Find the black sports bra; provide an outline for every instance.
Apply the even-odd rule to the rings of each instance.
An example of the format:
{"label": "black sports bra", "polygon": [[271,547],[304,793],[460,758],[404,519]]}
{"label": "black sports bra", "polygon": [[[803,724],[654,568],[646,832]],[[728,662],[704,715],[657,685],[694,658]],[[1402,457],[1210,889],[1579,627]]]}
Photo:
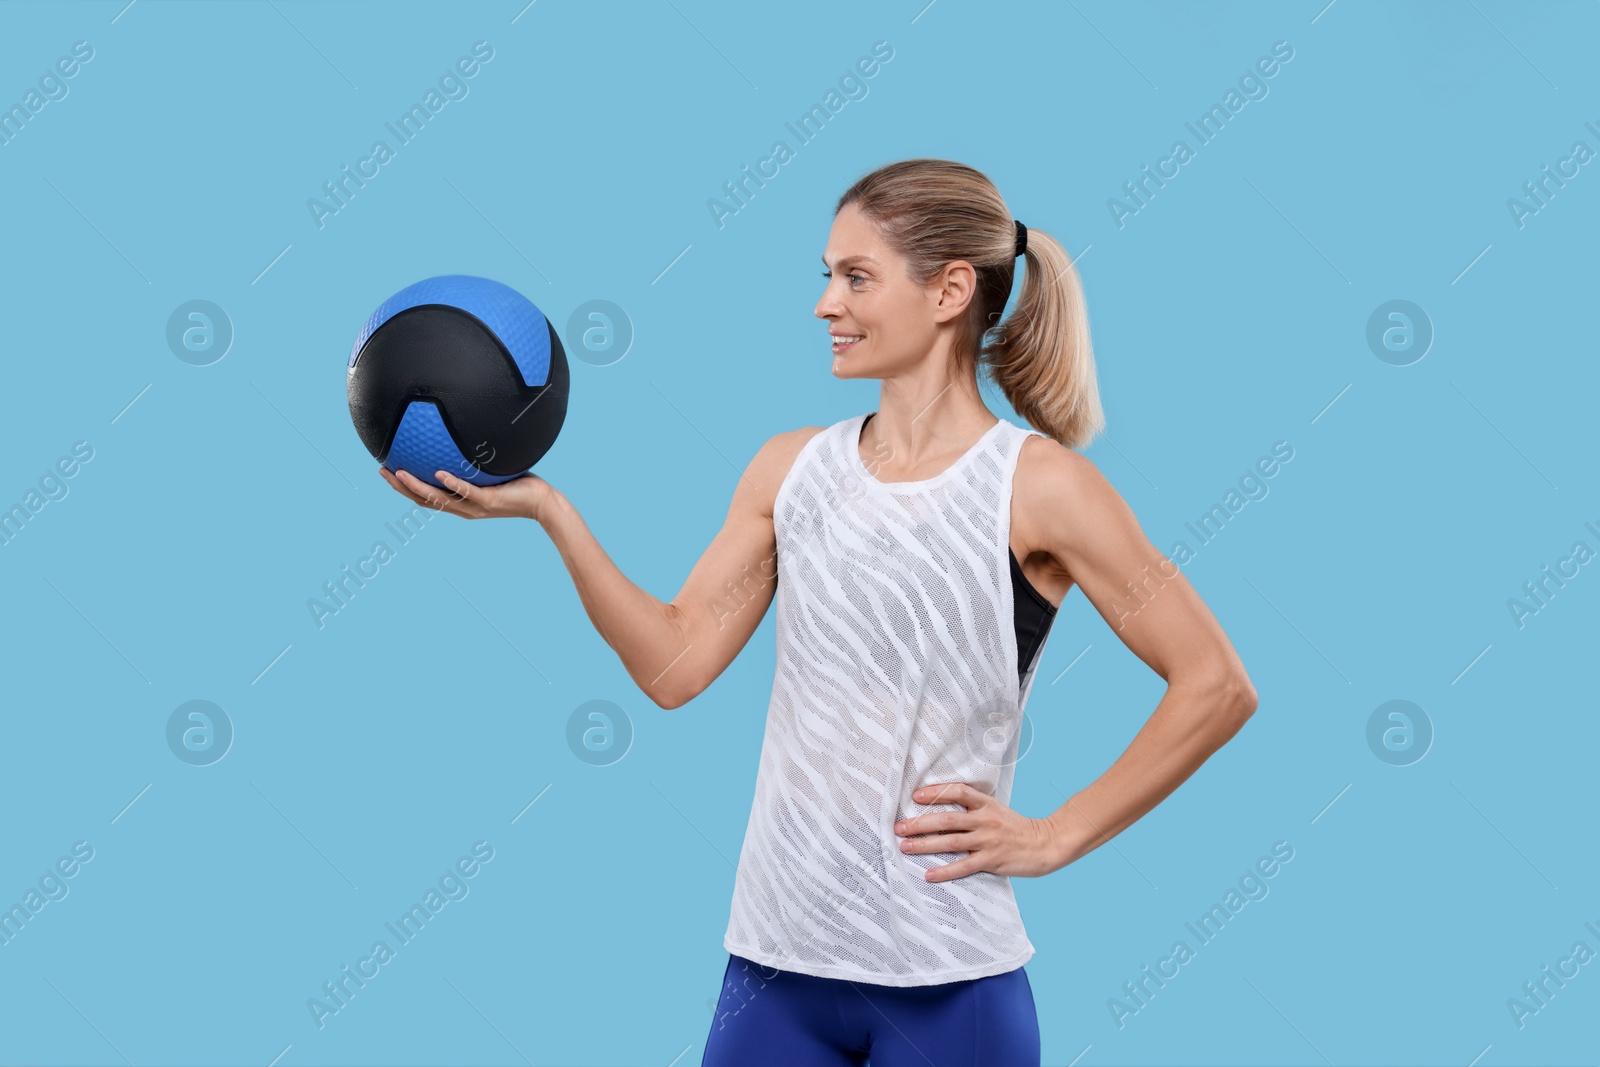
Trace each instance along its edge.
{"label": "black sports bra", "polygon": [[1018,651],[1019,683],[1026,675],[1044,641],[1057,612],[1056,608],[1028,582],[1013,549],[1008,551],[1014,595],[1014,621]]}

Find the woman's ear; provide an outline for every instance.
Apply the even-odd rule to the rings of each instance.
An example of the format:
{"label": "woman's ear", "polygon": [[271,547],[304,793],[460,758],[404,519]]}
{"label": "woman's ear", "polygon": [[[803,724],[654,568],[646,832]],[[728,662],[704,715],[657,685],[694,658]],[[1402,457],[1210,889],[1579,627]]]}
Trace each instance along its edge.
{"label": "woman's ear", "polygon": [[964,313],[975,293],[976,283],[975,271],[971,264],[963,260],[955,260],[948,264],[929,284],[930,296],[935,304],[934,321],[940,323],[951,321]]}

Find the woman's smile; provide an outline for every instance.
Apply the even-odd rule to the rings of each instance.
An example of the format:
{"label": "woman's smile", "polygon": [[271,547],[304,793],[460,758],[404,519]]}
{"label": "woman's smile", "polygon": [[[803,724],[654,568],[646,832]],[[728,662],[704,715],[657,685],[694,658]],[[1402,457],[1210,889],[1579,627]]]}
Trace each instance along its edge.
{"label": "woman's smile", "polygon": [[864,335],[858,335],[829,332],[832,339],[832,351],[835,355],[839,355],[849,350],[864,339]]}

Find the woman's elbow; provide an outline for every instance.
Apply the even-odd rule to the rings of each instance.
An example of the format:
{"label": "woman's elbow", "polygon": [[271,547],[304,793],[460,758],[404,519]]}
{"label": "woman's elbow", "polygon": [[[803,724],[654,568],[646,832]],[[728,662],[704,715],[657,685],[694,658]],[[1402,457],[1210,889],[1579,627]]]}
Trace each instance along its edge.
{"label": "woman's elbow", "polygon": [[1257,692],[1247,673],[1242,668],[1230,674],[1222,685],[1223,695],[1222,700],[1226,708],[1241,725],[1252,716],[1258,705],[1258,697]]}
{"label": "woman's elbow", "polygon": [[660,708],[664,710],[674,710],[689,702],[696,694],[680,689],[670,689],[664,686],[655,686],[646,690],[647,696]]}
{"label": "woman's elbow", "polygon": [[1255,687],[1242,667],[1214,669],[1197,672],[1191,685],[1200,705],[1205,707],[1207,719],[1226,724],[1226,736],[1230,737],[1253,715],[1258,703]]}
{"label": "woman's elbow", "polygon": [[668,673],[647,687],[643,687],[646,694],[656,705],[664,710],[674,710],[688,703],[700,695],[707,686],[696,679],[685,677],[682,673],[676,674]]}

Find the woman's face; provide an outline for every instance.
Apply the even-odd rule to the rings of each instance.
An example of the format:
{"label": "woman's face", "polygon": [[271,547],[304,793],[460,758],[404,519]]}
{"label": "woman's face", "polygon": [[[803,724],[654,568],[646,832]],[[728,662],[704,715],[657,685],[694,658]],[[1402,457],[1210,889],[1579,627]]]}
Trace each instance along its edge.
{"label": "woman's face", "polygon": [[853,203],[836,214],[823,257],[829,279],[813,314],[828,322],[835,377],[885,379],[923,362],[934,349],[939,321],[950,316],[941,312],[939,278],[928,287],[918,286],[907,274],[906,261],[885,243],[876,228]]}

